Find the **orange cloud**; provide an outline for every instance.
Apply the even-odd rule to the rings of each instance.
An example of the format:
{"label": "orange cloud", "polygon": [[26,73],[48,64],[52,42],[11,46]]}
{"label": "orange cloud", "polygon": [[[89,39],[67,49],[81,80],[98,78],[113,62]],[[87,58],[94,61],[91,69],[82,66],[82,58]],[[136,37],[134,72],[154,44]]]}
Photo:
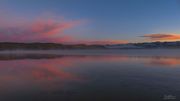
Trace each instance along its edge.
{"label": "orange cloud", "polygon": [[164,33],[159,33],[155,34],[148,34],[141,37],[145,37],[151,40],[156,41],[175,41],[180,40],[180,34]]}
{"label": "orange cloud", "polygon": [[76,39],[73,41],[69,43],[72,44],[84,44],[91,45],[96,44],[100,45],[113,44],[125,44],[129,42],[126,40],[110,40],[112,39],[104,40],[106,39],[102,40],[76,40]]}
{"label": "orange cloud", "polygon": [[129,42],[125,40],[98,40],[100,41],[96,41],[86,42],[89,44],[102,44],[100,45],[109,44],[125,44]]}

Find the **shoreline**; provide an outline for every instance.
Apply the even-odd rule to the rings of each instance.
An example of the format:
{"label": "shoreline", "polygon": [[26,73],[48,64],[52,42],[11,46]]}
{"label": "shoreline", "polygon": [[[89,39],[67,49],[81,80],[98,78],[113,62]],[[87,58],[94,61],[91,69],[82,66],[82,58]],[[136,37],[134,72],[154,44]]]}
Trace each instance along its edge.
{"label": "shoreline", "polygon": [[113,55],[117,56],[119,55],[136,56],[176,56],[180,57],[180,49],[85,49],[87,50],[81,49],[71,49],[71,50],[66,49],[64,50],[8,50],[0,51],[0,55],[13,54],[42,54],[47,55],[45,54],[56,55]]}

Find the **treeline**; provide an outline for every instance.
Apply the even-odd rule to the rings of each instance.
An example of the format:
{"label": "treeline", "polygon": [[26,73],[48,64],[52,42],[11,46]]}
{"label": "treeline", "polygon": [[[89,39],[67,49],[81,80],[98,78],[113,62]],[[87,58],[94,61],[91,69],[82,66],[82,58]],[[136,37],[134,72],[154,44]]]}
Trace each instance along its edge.
{"label": "treeline", "polygon": [[0,50],[22,50],[20,49],[25,50],[46,50],[61,49],[93,49],[106,48],[102,45],[89,45],[81,44],[73,45],[69,45],[54,43],[21,43],[5,42],[1,42],[0,45]]}
{"label": "treeline", "polygon": [[47,50],[64,49],[109,49],[109,46],[118,46],[117,48],[121,49],[126,48],[136,48],[140,49],[149,48],[180,48],[180,41],[175,41],[177,42],[154,42],[138,43],[130,43],[126,44],[112,45],[90,45],[82,44],[70,45],[55,43],[37,43],[39,42],[35,43],[21,43],[5,42],[0,42],[0,50]]}

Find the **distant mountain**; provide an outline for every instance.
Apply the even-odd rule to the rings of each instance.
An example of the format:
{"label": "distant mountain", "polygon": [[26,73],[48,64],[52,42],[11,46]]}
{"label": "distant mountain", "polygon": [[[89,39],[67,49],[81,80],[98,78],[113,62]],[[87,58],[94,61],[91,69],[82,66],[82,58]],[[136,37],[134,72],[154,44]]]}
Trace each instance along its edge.
{"label": "distant mountain", "polygon": [[107,45],[104,47],[111,49],[147,49],[154,48],[152,49],[157,48],[180,48],[180,41],[175,41],[177,42],[151,42],[147,43],[149,42],[143,43],[130,43],[126,44],[112,45]]}
{"label": "distant mountain", "polygon": [[0,42],[0,50],[46,50],[63,49],[147,49],[164,48],[180,48],[180,41],[176,41],[178,42],[158,42],[136,43],[121,44],[111,45],[88,45],[84,44],[68,45],[56,43],[21,43],[5,42]]}

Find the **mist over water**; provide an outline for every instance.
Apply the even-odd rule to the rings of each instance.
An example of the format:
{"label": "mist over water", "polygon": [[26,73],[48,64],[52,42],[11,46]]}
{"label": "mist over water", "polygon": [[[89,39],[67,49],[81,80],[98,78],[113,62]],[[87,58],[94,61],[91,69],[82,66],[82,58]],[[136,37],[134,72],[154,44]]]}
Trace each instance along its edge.
{"label": "mist over water", "polygon": [[162,101],[168,95],[172,96],[176,98],[171,101],[179,101],[180,93],[180,55],[179,50],[163,50],[157,49],[155,50],[62,50],[40,51],[8,51],[0,52],[0,101],[122,101],[120,100],[127,101]]}

